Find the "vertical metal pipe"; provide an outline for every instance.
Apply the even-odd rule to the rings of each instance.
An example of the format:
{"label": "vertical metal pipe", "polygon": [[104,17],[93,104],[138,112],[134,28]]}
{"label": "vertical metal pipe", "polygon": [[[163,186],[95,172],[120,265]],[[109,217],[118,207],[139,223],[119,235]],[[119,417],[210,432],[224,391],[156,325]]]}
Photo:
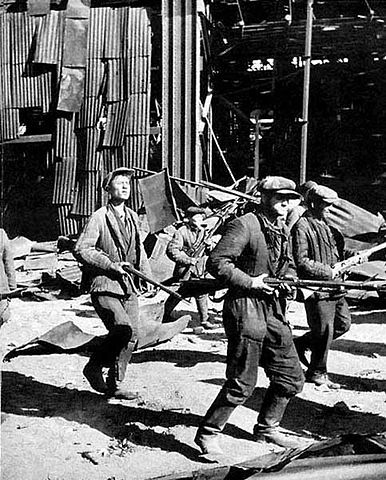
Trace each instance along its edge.
{"label": "vertical metal pipe", "polygon": [[311,52],[312,44],[313,9],[313,0],[307,0],[307,9],[306,32],[304,63],[304,72],[303,95],[303,105],[302,122],[303,120],[301,139],[301,148],[300,171],[300,185],[306,181],[307,153],[308,129],[309,90],[310,82]]}

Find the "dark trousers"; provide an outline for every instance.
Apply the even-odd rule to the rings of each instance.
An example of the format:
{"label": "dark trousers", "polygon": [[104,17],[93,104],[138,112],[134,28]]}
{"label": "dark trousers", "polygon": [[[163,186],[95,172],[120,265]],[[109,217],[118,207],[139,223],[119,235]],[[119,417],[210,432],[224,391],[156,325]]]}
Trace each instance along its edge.
{"label": "dark trousers", "polygon": [[268,302],[254,298],[238,298],[225,302],[223,314],[224,327],[228,340],[226,380],[219,394],[205,416],[200,428],[203,431],[214,433],[221,431],[234,409],[245,402],[251,396],[256,385],[259,364],[263,367],[271,383],[269,391],[285,397],[290,397],[301,392],[304,382],[304,377],[293,342],[292,335],[289,325],[285,322],[282,306],[275,300]]}
{"label": "dark trousers", "polygon": [[94,308],[106,327],[108,333],[102,344],[92,356],[90,360],[106,367],[114,367],[114,376],[117,381],[121,381],[124,379],[128,363],[129,363],[137,341],[139,310],[138,298],[134,293],[126,297],[120,297],[109,295],[92,294],[91,298]]}
{"label": "dark trousers", "polygon": [[327,363],[328,353],[333,340],[339,337],[349,330],[351,323],[351,317],[347,302],[344,297],[337,299],[308,299],[305,303],[305,307],[307,315],[307,319],[310,331],[301,337],[298,341],[302,349],[311,348],[311,357],[309,370],[309,374],[320,373],[327,373]]}

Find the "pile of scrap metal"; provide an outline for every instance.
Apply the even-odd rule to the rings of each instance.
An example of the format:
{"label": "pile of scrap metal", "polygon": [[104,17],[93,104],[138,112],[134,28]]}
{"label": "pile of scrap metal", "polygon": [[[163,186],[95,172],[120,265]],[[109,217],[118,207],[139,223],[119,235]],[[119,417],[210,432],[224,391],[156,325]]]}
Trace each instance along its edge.
{"label": "pile of scrap metal", "polygon": [[366,479],[368,480],[383,479],[386,471],[386,432],[366,435],[354,434],[342,435],[331,439],[318,442],[304,448],[292,449],[271,453],[234,465],[228,465],[226,461],[221,465],[215,467],[179,473],[153,478],[153,480],[252,480],[277,480],[281,479],[290,480],[328,479],[338,478],[342,480]]}

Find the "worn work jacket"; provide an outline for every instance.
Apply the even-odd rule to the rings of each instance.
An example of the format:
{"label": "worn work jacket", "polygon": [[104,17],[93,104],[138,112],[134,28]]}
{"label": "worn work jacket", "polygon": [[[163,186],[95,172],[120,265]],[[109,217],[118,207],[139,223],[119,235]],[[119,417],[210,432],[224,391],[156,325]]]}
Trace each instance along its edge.
{"label": "worn work jacket", "polygon": [[177,229],[167,247],[167,255],[172,261],[177,262],[172,276],[178,279],[181,277],[189,266],[195,264],[195,263],[192,257],[194,251],[204,238],[205,232],[203,229],[193,229],[188,225],[186,224]]}
{"label": "worn work jacket", "polygon": [[[248,213],[231,221],[227,226],[223,236],[209,256],[207,267],[208,271],[215,277],[225,282],[229,288],[229,296],[247,296],[251,294],[252,278],[264,274],[274,277],[278,277],[295,274],[294,265],[290,252],[288,240],[289,232],[287,227],[282,222],[275,228],[266,228],[269,224],[265,216],[257,211]],[[277,244],[275,253],[273,252],[274,246],[272,241],[273,237]],[[253,296],[259,296],[255,292]]]}
{"label": "worn work jacket", "polygon": [[6,233],[3,229],[0,229],[0,254],[1,258],[0,267],[0,294],[8,293],[16,288],[16,282],[14,265],[13,256],[10,244],[10,242]]}
{"label": "worn work jacket", "polygon": [[133,279],[123,277],[115,272],[112,268],[113,264],[125,261],[129,262],[139,270],[151,278],[151,269],[139,235],[138,215],[126,206],[125,209],[127,228],[116,214],[112,205],[108,204],[95,212],[90,218],[79,238],[74,249],[74,256],[85,266],[84,273],[88,278],[89,288],[90,293],[108,293],[116,295],[126,295],[133,292]]}
{"label": "worn work jacket", "polygon": [[332,279],[332,268],[338,261],[343,259],[344,253],[344,239],[341,233],[336,229],[327,225],[325,221],[314,218],[310,212],[306,212],[297,222],[292,229],[292,236],[293,254],[299,277],[305,279],[313,279],[328,280]]}

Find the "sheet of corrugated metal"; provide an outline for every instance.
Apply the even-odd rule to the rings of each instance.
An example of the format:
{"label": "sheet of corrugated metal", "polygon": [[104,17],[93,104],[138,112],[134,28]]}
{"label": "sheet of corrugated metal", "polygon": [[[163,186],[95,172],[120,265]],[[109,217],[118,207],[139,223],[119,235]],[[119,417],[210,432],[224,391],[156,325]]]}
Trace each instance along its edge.
{"label": "sheet of corrugated metal", "polygon": [[62,235],[73,236],[77,235],[78,231],[78,224],[76,220],[70,216],[72,205],[59,205],[57,208],[58,214],[59,226],[59,230]]}
{"label": "sheet of corrugated metal", "polygon": [[115,148],[102,148],[103,165],[103,169],[105,176],[109,172],[119,167],[125,166],[124,157],[124,149],[120,147]]}
{"label": "sheet of corrugated metal", "polygon": [[85,75],[85,97],[93,97],[101,95],[101,89],[106,68],[105,63],[100,60],[102,59],[89,59],[88,62]]}
{"label": "sheet of corrugated metal", "polygon": [[150,54],[151,48],[151,30],[150,19],[147,10],[144,8],[130,8],[129,11],[128,20],[127,41],[128,43],[126,48],[130,51],[130,56],[136,58],[140,56],[146,56]]}
{"label": "sheet of corrugated metal", "polygon": [[29,57],[35,29],[35,24],[39,23],[41,19],[37,17],[30,17],[27,12],[19,12],[17,13],[10,13],[10,45],[12,46],[11,55],[11,60],[13,64],[25,64]]}
{"label": "sheet of corrugated metal", "polygon": [[65,23],[63,54],[63,65],[67,67],[85,67],[87,59],[87,43],[89,23],[89,19],[78,19],[66,18]]}
{"label": "sheet of corrugated metal", "polygon": [[130,88],[130,94],[142,93],[147,92],[149,88],[150,72],[150,59],[149,55],[144,57],[134,57],[130,58],[128,66],[129,70],[128,76]]}
{"label": "sheet of corrugated metal", "polygon": [[60,158],[75,157],[77,156],[77,137],[75,133],[75,114],[67,114],[63,113],[57,117],[56,122],[55,151],[55,155]]}
{"label": "sheet of corrugated metal", "polygon": [[125,36],[128,24],[127,21],[129,7],[124,7],[122,8],[110,8],[107,13],[106,20],[106,24],[104,34],[104,58],[108,59],[117,58],[124,58],[124,44],[123,40]]}
{"label": "sheet of corrugated metal", "polygon": [[15,64],[11,66],[11,84],[12,92],[11,107],[18,108],[43,107],[44,112],[48,111],[51,102],[52,74],[52,67],[35,64],[28,63],[24,64]]}
{"label": "sheet of corrugated metal", "polygon": [[130,135],[149,134],[150,128],[150,122],[149,118],[150,114],[150,90],[146,93],[134,94],[130,96],[129,113],[128,123],[127,128],[127,133]]}
{"label": "sheet of corrugated metal", "polygon": [[91,127],[95,127],[100,116],[102,111],[102,97],[85,97],[79,115],[79,128]]}
{"label": "sheet of corrugated metal", "polygon": [[88,216],[92,214],[97,209],[100,204],[100,171],[84,171],[79,173],[76,192],[75,199],[71,212],[73,215]]}
{"label": "sheet of corrugated metal", "polygon": [[11,39],[10,34],[11,18],[11,14],[6,14],[4,10],[0,12],[2,19],[2,26],[4,30],[1,34],[1,38],[0,49],[2,57],[2,61],[3,65],[6,64],[11,64],[11,45],[10,41]]}
{"label": "sheet of corrugated metal", "polygon": [[162,36],[163,40],[162,75],[163,90],[162,94],[163,116],[162,128],[163,132],[162,152],[163,166],[167,166],[172,175],[193,180],[199,180],[201,176],[201,163],[199,157],[197,122],[199,99],[199,70],[198,66],[199,56],[199,46],[197,0],[187,0],[183,2],[176,0],[162,0]]}
{"label": "sheet of corrugated metal", "polygon": [[123,145],[127,128],[128,121],[129,107],[129,100],[123,100],[125,101],[111,103],[107,105],[107,121],[106,128],[103,139],[103,147],[118,147]]}
{"label": "sheet of corrugated metal", "polygon": [[62,51],[64,28],[65,11],[59,11],[51,10],[49,14],[43,17],[42,21],[37,30],[36,43],[36,47],[33,61],[37,63],[52,64],[60,64],[62,56]]}
{"label": "sheet of corrugated metal", "polygon": [[[13,104],[12,91],[11,65],[9,64],[6,64],[2,65],[3,70],[2,75],[3,75],[2,79],[4,87],[4,95],[3,99],[5,108],[11,108],[12,104]],[[3,50],[3,48],[2,47],[0,54],[2,54]]]}
{"label": "sheet of corrugated metal", "polygon": [[98,147],[100,142],[100,131],[96,128],[84,128],[77,131],[78,138],[79,154],[78,163],[78,167],[82,170],[99,170],[101,163],[100,157],[96,153]]}
{"label": "sheet of corrugated metal", "polygon": [[148,155],[149,145],[149,136],[145,135],[131,135],[126,137],[125,141],[124,152],[124,166],[132,167],[147,168]]}
{"label": "sheet of corrugated metal", "polygon": [[57,158],[55,164],[55,179],[53,193],[53,204],[72,204],[74,200],[75,194],[76,169],[77,161],[77,157],[69,157],[65,158]]}
{"label": "sheet of corrugated metal", "polygon": [[106,94],[106,98],[107,102],[114,102],[126,99],[128,98],[128,78],[127,59],[121,58],[111,59],[106,60],[107,76]]}
{"label": "sheet of corrugated metal", "polygon": [[59,91],[59,98],[57,108],[58,110],[68,112],[79,112],[82,104],[84,95],[85,73],[85,68],[73,68],[63,66],[61,71],[61,75]]}
{"label": "sheet of corrugated metal", "polygon": [[87,48],[88,54],[88,59],[100,59],[104,57],[104,45],[106,33],[106,25],[108,13],[110,11],[110,7],[104,7],[100,8],[92,8],[90,12],[89,27],[88,44]]}
{"label": "sheet of corrugated metal", "polygon": [[9,140],[18,138],[19,122],[19,109],[14,109],[4,108],[3,111],[2,122],[0,122],[1,129],[0,134],[0,140]]}

